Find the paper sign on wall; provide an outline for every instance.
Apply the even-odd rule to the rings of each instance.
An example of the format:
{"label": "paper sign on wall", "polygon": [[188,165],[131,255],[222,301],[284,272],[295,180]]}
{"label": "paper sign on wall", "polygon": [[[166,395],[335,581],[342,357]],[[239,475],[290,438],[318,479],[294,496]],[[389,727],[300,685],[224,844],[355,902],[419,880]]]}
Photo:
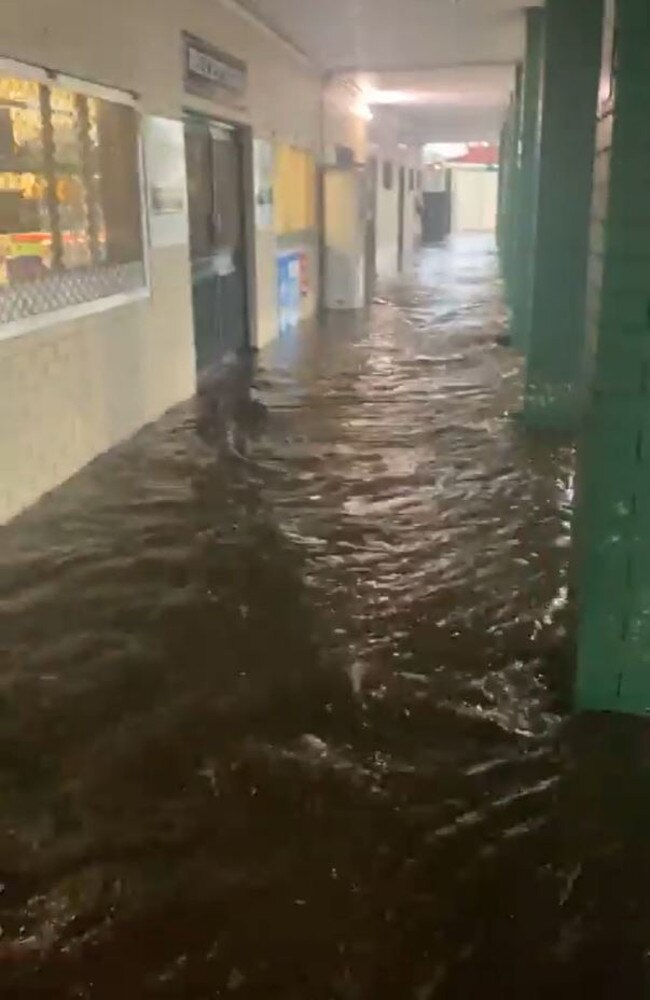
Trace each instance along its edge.
{"label": "paper sign on wall", "polygon": [[274,226],[274,202],[273,181],[274,163],[272,142],[257,137],[254,141],[254,174],[255,216],[256,228],[260,230],[271,230]]}
{"label": "paper sign on wall", "polygon": [[219,99],[224,90],[240,95],[247,88],[248,74],[246,63],[239,59],[217,48],[207,41],[184,31],[183,36],[185,68],[185,86],[187,91],[211,99]]}
{"label": "paper sign on wall", "polygon": [[147,183],[149,227],[151,247],[158,248],[187,244],[189,240],[189,227],[187,205],[187,188],[184,131],[182,122],[160,117],[146,116],[143,125],[144,152]]}

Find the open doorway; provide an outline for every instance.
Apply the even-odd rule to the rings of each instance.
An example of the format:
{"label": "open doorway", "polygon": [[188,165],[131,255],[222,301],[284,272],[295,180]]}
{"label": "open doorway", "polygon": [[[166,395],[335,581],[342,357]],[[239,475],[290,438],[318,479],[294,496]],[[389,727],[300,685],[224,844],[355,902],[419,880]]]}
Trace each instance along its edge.
{"label": "open doorway", "polygon": [[234,126],[189,113],[185,119],[185,132],[195,345],[198,372],[202,372],[223,359],[236,354],[248,346],[247,283],[246,269],[243,152],[241,131]]}

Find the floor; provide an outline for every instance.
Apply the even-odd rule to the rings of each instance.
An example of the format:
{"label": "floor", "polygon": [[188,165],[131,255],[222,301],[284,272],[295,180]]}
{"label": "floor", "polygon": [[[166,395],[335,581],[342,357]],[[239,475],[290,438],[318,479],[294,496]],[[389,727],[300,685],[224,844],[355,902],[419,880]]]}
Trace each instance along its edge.
{"label": "floor", "polygon": [[192,401],[100,460],[5,529],[0,536],[0,980],[3,1000],[120,999],[434,1000],[650,996],[649,895],[650,745],[644,724],[626,718],[571,718],[572,632],[567,593],[574,453],[568,443],[528,439],[518,424],[520,374],[517,358],[497,343],[505,325],[494,248],[487,237],[471,236],[422,252],[414,273],[384,290],[364,317],[334,316],[309,333],[285,338],[255,363],[215,379]]}

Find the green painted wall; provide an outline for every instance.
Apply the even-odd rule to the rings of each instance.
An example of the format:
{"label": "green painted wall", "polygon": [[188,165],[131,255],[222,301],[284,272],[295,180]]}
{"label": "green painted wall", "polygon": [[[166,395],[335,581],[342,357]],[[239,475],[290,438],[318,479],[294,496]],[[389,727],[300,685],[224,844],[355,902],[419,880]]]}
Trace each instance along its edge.
{"label": "green painted wall", "polygon": [[579,463],[575,566],[579,613],[577,703],[580,708],[647,713],[650,709],[650,47],[650,5],[647,0],[618,0],[605,26],[605,52],[613,52],[614,26],[617,30],[615,69],[603,88],[597,126],[588,287],[587,364],[590,391]]}
{"label": "green painted wall", "polygon": [[543,95],[542,74],[544,51],[544,11],[540,8],[527,8],[526,13],[526,56],[523,70],[519,130],[518,172],[513,209],[513,237],[511,263],[512,303],[512,333],[514,346],[525,353],[529,341],[532,306],[532,293],[539,171],[541,112]]}
{"label": "green painted wall", "polygon": [[529,426],[564,428],[574,427],[584,402],[583,362],[586,324],[585,316],[596,114],[602,47],[603,0],[547,0],[545,11],[545,53],[538,202],[530,330],[528,346],[524,418]]}
{"label": "green painted wall", "polygon": [[497,206],[496,237],[497,247],[500,253],[502,252],[503,237],[503,224],[504,208],[506,197],[507,148],[509,139],[508,135],[509,125],[508,118],[504,123],[500,132],[499,149],[498,202]]}
{"label": "green painted wall", "polygon": [[504,285],[505,298],[508,304],[512,306],[513,288],[513,262],[515,237],[516,205],[520,171],[519,157],[521,116],[521,101],[523,68],[519,64],[516,69],[514,91],[512,95],[502,133],[500,152],[500,193],[497,237]]}

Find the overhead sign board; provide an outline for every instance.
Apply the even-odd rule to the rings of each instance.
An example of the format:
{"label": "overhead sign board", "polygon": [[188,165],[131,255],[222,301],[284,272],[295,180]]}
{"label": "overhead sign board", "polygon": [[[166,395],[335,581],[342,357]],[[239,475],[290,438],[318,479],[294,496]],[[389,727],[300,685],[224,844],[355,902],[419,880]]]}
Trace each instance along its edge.
{"label": "overhead sign board", "polygon": [[247,87],[247,68],[246,63],[218,49],[209,43],[188,33],[183,33],[185,87],[188,92],[213,99],[218,98],[220,93],[225,90],[240,95]]}

